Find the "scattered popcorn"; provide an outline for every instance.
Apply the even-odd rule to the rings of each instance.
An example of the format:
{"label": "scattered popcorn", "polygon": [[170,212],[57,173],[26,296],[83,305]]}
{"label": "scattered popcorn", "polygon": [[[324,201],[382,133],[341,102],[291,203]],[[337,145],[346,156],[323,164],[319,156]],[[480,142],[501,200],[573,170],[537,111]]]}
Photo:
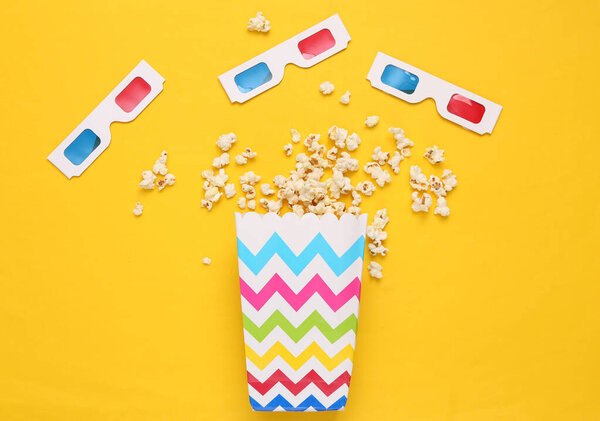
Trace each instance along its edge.
{"label": "scattered popcorn", "polygon": [[240,154],[235,156],[234,160],[237,165],[245,165],[248,161],[248,159],[247,158]]}
{"label": "scattered popcorn", "polygon": [[260,187],[261,193],[266,196],[269,196],[274,194],[275,192],[268,183],[264,183],[260,185]]}
{"label": "scattered popcorn", "polygon": [[243,210],[244,209],[246,208],[246,198],[244,197],[239,197],[238,200],[237,204],[239,208]]}
{"label": "scattered popcorn", "polygon": [[371,196],[376,189],[375,185],[371,182],[369,181],[365,181],[363,182],[359,182],[356,187],[356,190],[360,192],[362,194],[366,196]]}
{"label": "scattered popcorn", "polygon": [[442,217],[446,217],[450,214],[450,210],[448,206],[447,207],[447,202],[446,198],[442,197],[438,197],[434,211],[434,215],[441,215]]}
{"label": "scattered popcorn", "polygon": [[154,189],[154,182],[157,178],[152,171],[143,171],[142,174],[142,180],[139,185],[139,187],[143,189],[150,190]]}
{"label": "scattered popcorn", "polygon": [[209,257],[205,257],[202,259],[202,263],[206,265],[210,265],[212,261],[211,260]]}
{"label": "scattered popcorn", "polygon": [[286,182],[286,178],[282,175],[278,175],[273,178],[273,182],[276,187],[281,189],[282,188],[283,188]]}
{"label": "scattered popcorn", "polygon": [[258,11],[255,17],[250,18],[247,27],[248,30],[252,32],[267,32],[271,29],[270,26],[270,21],[266,19],[263,15],[261,11]]}
{"label": "scattered popcorn", "polygon": [[225,195],[227,199],[231,198],[232,197],[236,194],[236,189],[234,184],[232,183],[228,183],[230,184],[225,185],[224,190]]}
{"label": "scattered popcorn", "polygon": [[279,214],[280,211],[282,207],[282,201],[280,200],[268,200],[263,198],[259,200],[260,205],[264,208],[268,210],[268,212],[271,212]]}
{"label": "scattered popcorn", "polygon": [[432,198],[428,193],[423,193],[421,197],[419,197],[419,191],[414,191],[411,196],[413,201],[412,208],[413,212],[428,212],[430,207],[432,204]]}
{"label": "scattered popcorn", "polygon": [[429,179],[429,187],[430,189],[437,197],[446,196],[446,191],[440,178],[434,175],[431,175]]}
{"label": "scattered popcorn", "polygon": [[243,184],[242,186],[242,190],[245,194],[246,192],[246,199],[253,199],[256,197],[256,193],[255,188],[251,185],[247,184]]}
{"label": "scattered popcorn", "polygon": [[175,182],[175,176],[169,173],[170,174],[166,174],[165,178],[157,181],[156,184],[158,186],[158,190],[161,191],[167,186],[172,186]]}
{"label": "scattered popcorn", "polygon": [[300,205],[297,204],[292,206],[292,210],[296,215],[300,217],[301,216],[304,214],[304,208]]}
{"label": "scattered popcorn", "polygon": [[205,199],[202,199],[201,202],[201,207],[205,207],[209,212],[212,209],[213,205],[214,204],[210,201]]}
{"label": "scattered popcorn", "polygon": [[226,152],[215,158],[214,159],[212,165],[214,167],[218,169],[219,169],[229,164],[230,160],[229,159],[229,154]]}
{"label": "scattered popcorn", "polygon": [[341,156],[338,159],[334,168],[338,170],[343,173],[350,171],[351,172],[357,171],[359,167],[358,159],[354,159],[346,152],[341,152]]}
{"label": "scattered popcorn", "polygon": [[387,209],[384,208],[377,211],[372,224],[367,227],[367,237],[372,241],[368,245],[368,249],[372,256],[380,255],[385,256],[389,250],[383,246],[382,242],[387,239],[387,234],[384,230],[385,226],[389,223],[389,218],[387,215]]}
{"label": "scattered popcorn", "polygon": [[396,150],[394,154],[387,162],[390,166],[395,174],[398,174],[400,170],[400,163],[404,158],[400,152]]}
{"label": "scattered popcorn", "polygon": [[445,151],[443,149],[439,149],[436,144],[432,146],[434,147],[427,148],[425,153],[424,156],[432,165],[442,162],[445,160],[444,155],[443,157]]}
{"label": "scattered popcorn", "polygon": [[168,172],[168,170],[166,166],[167,158],[167,151],[162,151],[160,156],[155,163],[152,170],[154,174],[166,175]]}
{"label": "scattered popcorn", "polygon": [[142,215],[144,207],[141,203],[142,202],[136,202],[135,206],[133,210],[133,214],[136,216],[138,216]]}
{"label": "scattered popcorn", "polygon": [[414,142],[404,136],[404,130],[400,128],[391,127],[387,130],[392,134],[393,134],[396,141],[396,147],[400,152],[402,156],[406,158],[411,156],[411,152],[409,148],[414,146]]}
{"label": "scattered popcorn", "polygon": [[297,130],[293,129],[290,130],[292,137],[292,142],[295,143],[299,143],[301,139],[301,135],[300,134]]}
{"label": "scattered popcorn", "polygon": [[345,147],[345,141],[349,132],[345,129],[341,128],[334,125],[328,131],[328,136],[330,140],[334,141],[337,148],[341,149]]}
{"label": "scattered popcorn", "polygon": [[254,199],[247,201],[247,205],[248,209],[255,210],[256,208],[256,201]]}
{"label": "scattered popcorn", "polygon": [[381,188],[387,183],[391,183],[391,176],[386,170],[382,169],[380,165],[376,162],[368,162],[364,167],[364,171],[372,177]]}
{"label": "scattered popcorn", "polygon": [[372,157],[373,160],[379,163],[379,165],[385,165],[389,159],[391,153],[387,152],[383,152],[381,148],[382,147],[377,146],[374,150]]}
{"label": "scattered popcorn", "polygon": [[205,199],[213,203],[217,203],[223,194],[224,193],[221,193],[217,187],[211,187],[205,191]]}
{"label": "scattered popcorn", "polygon": [[346,147],[348,151],[354,151],[359,148],[357,147],[360,145],[361,141],[360,137],[355,133],[353,133],[347,137],[346,142]]}
{"label": "scattered popcorn", "polygon": [[289,143],[283,146],[285,147],[283,148],[286,156],[291,156],[293,152],[293,147],[292,143]]}
{"label": "scattered popcorn", "polygon": [[237,139],[237,137],[232,131],[232,133],[220,135],[216,144],[222,151],[226,152],[231,149],[233,143],[235,143]]}
{"label": "scattered popcorn", "polygon": [[329,150],[328,150],[326,154],[326,158],[331,161],[335,161],[337,160],[338,148],[334,146]]}
{"label": "scattered popcorn", "polygon": [[386,254],[389,250],[380,243],[375,242],[373,243],[369,243],[368,246],[369,251],[372,257],[373,256],[379,255],[386,256]]}
{"label": "scattered popcorn", "polygon": [[254,185],[261,181],[261,177],[257,175],[252,171],[249,171],[240,177],[240,184],[244,184]]}
{"label": "scattered popcorn", "polygon": [[357,206],[361,204],[362,199],[361,195],[356,191],[353,190],[352,193],[352,199],[353,197],[352,204],[353,206]]}
{"label": "scattered popcorn", "polygon": [[452,173],[452,171],[446,168],[443,172],[441,179],[442,179],[444,186],[444,187],[447,192],[451,191],[456,187],[458,183],[457,182],[456,175]]}
{"label": "scattered popcorn", "polygon": [[378,124],[379,120],[379,116],[373,115],[375,116],[367,116],[366,121],[365,119],[365,124],[367,127],[371,128]]}
{"label": "scattered popcorn", "polygon": [[381,279],[382,277],[382,266],[379,264],[373,261],[371,261],[368,266],[368,269],[369,273],[372,278]]}
{"label": "scattered popcorn", "polygon": [[349,91],[345,91],[347,92],[340,98],[340,103],[345,104],[343,105],[348,105],[350,101],[350,97],[351,93]]}
{"label": "scattered popcorn", "polygon": [[415,165],[410,167],[410,179],[409,181],[412,188],[419,191],[423,191],[427,190],[428,186],[427,175],[423,174],[421,168]]}
{"label": "scattered popcorn", "polygon": [[348,208],[347,212],[353,215],[358,216],[360,215],[361,211],[360,207],[356,206],[352,206]]}
{"label": "scattered popcorn", "polygon": [[319,87],[320,92],[325,95],[329,95],[333,92],[335,88],[333,84],[331,82],[327,81],[325,82],[323,82]]}

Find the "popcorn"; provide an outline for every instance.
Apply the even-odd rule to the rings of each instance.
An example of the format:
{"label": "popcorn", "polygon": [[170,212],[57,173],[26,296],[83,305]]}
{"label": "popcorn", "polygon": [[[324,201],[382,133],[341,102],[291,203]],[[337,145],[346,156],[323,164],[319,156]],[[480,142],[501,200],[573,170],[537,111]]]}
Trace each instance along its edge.
{"label": "popcorn", "polygon": [[303,144],[307,147],[309,151],[316,151],[320,148],[319,147],[320,134],[314,134],[310,133],[304,141]]}
{"label": "popcorn", "polygon": [[160,156],[155,163],[152,170],[154,174],[166,175],[168,172],[168,170],[166,166],[167,158],[167,151],[162,151]]}
{"label": "popcorn", "polygon": [[250,18],[247,25],[247,29],[252,32],[267,32],[271,29],[270,26],[270,21],[266,19],[263,15],[261,11],[258,11],[255,17]]}
{"label": "popcorn", "polygon": [[295,129],[291,129],[290,132],[291,132],[292,140],[293,143],[299,143],[301,139],[301,137],[300,133],[296,130]]}
{"label": "popcorn", "polygon": [[348,151],[354,151],[359,148],[357,147],[360,145],[361,141],[360,137],[355,133],[353,133],[347,137],[346,142],[346,147]]}
{"label": "popcorn", "polygon": [[373,256],[379,255],[386,256],[386,253],[390,250],[385,247],[379,242],[375,242],[373,243],[369,243],[368,246],[369,251],[372,257]]}
{"label": "popcorn", "polygon": [[294,205],[292,206],[292,210],[297,216],[301,217],[304,213],[304,208],[300,205]]}
{"label": "popcorn", "polygon": [[374,228],[379,230],[383,230],[390,220],[387,214],[387,210],[388,209],[385,208],[378,210],[375,215],[374,218],[372,225]]}
{"label": "popcorn", "polygon": [[248,161],[248,159],[247,158],[240,154],[235,156],[234,160],[237,165],[245,165]]}
{"label": "popcorn", "polygon": [[148,190],[153,190],[154,188],[154,182],[157,178],[152,171],[143,171],[142,174],[142,180],[139,185],[140,188]]}
{"label": "popcorn", "polygon": [[353,206],[357,206],[361,203],[362,199],[361,195],[356,191],[353,190],[351,193],[353,198],[352,203]]}
{"label": "popcorn", "polygon": [[353,215],[358,216],[360,215],[361,211],[360,207],[356,206],[352,206],[348,208],[347,212]]}
{"label": "popcorn", "polygon": [[286,156],[291,156],[293,152],[293,147],[292,143],[289,143],[283,146],[285,147],[283,148]]}
{"label": "popcorn", "polygon": [[250,147],[248,147],[242,152],[242,156],[243,156],[248,159],[252,159],[256,157],[257,156],[257,152],[253,151]]}
{"label": "popcorn", "polygon": [[325,157],[331,161],[333,161],[337,160],[338,148],[334,146],[329,150],[328,150]]}
{"label": "popcorn", "polygon": [[341,155],[336,162],[336,165],[333,167],[343,173],[349,172],[353,172],[358,170],[359,166],[358,160],[351,158],[350,154],[346,152],[341,152]]}
{"label": "popcorn", "polygon": [[280,211],[282,207],[282,201],[280,200],[268,200],[263,198],[259,200],[260,205],[269,211],[274,213],[279,214]]}
{"label": "popcorn", "polygon": [[382,279],[382,266],[379,264],[373,261],[371,261],[368,266],[369,275],[373,278],[380,279]]}
{"label": "popcorn", "polygon": [[261,193],[266,196],[269,196],[274,194],[275,192],[268,183],[264,183],[260,185],[260,187]]}
{"label": "popcorn", "polygon": [[243,184],[242,186],[242,190],[245,194],[246,192],[246,198],[249,199],[254,199],[256,195],[256,192],[254,187],[248,184]]}
{"label": "popcorn", "polygon": [[443,172],[441,179],[442,179],[444,185],[444,189],[448,192],[453,190],[457,185],[458,184],[457,182],[456,175],[452,173],[452,171],[446,168]]}
{"label": "popcorn", "polygon": [[226,152],[215,158],[214,159],[212,163],[212,166],[218,169],[219,169],[229,164],[230,160],[229,158],[229,154]]}
{"label": "popcorn", "polygon": [[375,116],[367,116],[366,121],[365,119],[365,124],[367,127],[371,128],[378,124],[379,120],[379,116],[373,115]]}
{"label": "popcorn", "polygon": [[230,184],[225,185],[224,190],[225,195],[227,199],[231,198],[232,197],[236,194],[236,189],[234,184],[232,183],[228,183]]}
{"label": "popcorn", "polygon": [[442,162],[445,160],[444,155],[443,157],[445,151],[442,149],[438,149],[437,145],[433,145],[433,147],[427,148],[425,153],[424,156],[432,165]]}
{"label": "popcorn", "polygon": [[237,137],[232,131],[231,133],[220,135],[216,144],[222,151],[226,152],[231,149],[233,143],[235,143],[237,139]]}
{"label": "popcorn", "polygon": [[396,147],[400,152],[403,157],[411,157],[411,152],[409,148],[414,146],[414,142],[404,136],[404,130],[400,128],[391,127],[387,130],[393,134],[396,141]]}
{"label": "popcorn", "polygon": [[376,189],[375,185],[371,182],[369,181],[365,181],[363,182],[359,182],[356,187],[356,190],[360,192],[362,194],[366,196],[371,196]]}
{"label": "popcorn", "polygon": [[381,148],[382,147],[377,146],[374,150],[372,157],[373,160],[379,163],[379,165],[385,165],[389,159],[390,155],[389,152],[383,152]]}
{"label": "popcorn", "polygon": [[286,178],[282,175],[278,175],[273,178],[273,182],[276,187],[282,189],[286,182]]}
{"label": "popcorn", "polygon": [[423,193],[421,197],[419,197],[419,192],[414,191],[411,196],[413,201],[412,206],[412,210],[415,212],[428,212],[430,207],[432,204],[432,198],[428,193]]}
{"label": "popcorn", "polygon": [[261,181],[261,177],[257,175],[252,171],[249,171],[240,177],[240,184],[244,184],[254,185]]}
{"label": "popcorn", "polygon": [[410,179],[409,181],[412,188],[419,191],[423,191],[427,190],[428,186],[427,175],[423,174],[421,168],[415,165],[410,167]]}
{"label": "popcorn", "polygon": [[175,182],[175,176],[169,173],[164,177],[166,178],[157,181],[156,184],[158,186],[158,190],[161,191],[167,186],[172,186]]}
{"label": "popcorn", "polygon": [[256,208],[256,201],[254,199],[247,201],[247,208],[251,210],[255,210]]}
{"label": "popcorn", "polygon": [[437,196],[439,197],[444,196],[446,196],[446,191],[440,178],[432,174],[430,177],[429,182],[429,187],[432,192]]}
{"label": "popcorn", "polygon": [[368,162],[364,167],[364,171],[372,177],[381,188],[387,183],[391,182],[391,176],[386,170],[382,169],[380,165],[376,162]]}
{"label": "popcorn", "polygon": [[434,215],[439,215],[443,217],[447,217],[450,213],[450,209],[447,205],[447,200],[443,197],[438,197],[434,211]]}
{"label": "popcorn", "polygon": [[387,239],[387,233],[381,229],[380,229],[375,226],[371,225],[367,227],[367,236],[372,240],[375,242],[379,242],[383,241]]}
{"label": "popcorn", "polygon": [[328,136],[330,140],[334,141],[336,147],[342,150],[345,146],[345,141],[349,132],[346,129],[340,128],[334,125],[328,131]]}
{"label": "popcorn", "polygon": [[319,87],[320,92],[325,95],[329,95],[333,92],[335,88],[333,84],[331,82],[327,81],[326,81],[322,83],[321,83]]}
{"label": "popcorn", "polygon": [[205,199],[213,203],[217,203],[223,194],[224,193],[221,193],[217,187],[211,187],[205,191]]}
{"label": "popcorn", "polygon": [[350,101],[350,97],[351,93],[349,91],[345,91],[347,92],[340,98],[340,103],[345,104],[343,105],[348,105]]}
{"label": "popcorn", "polygon": [[214,204],[210,201],[205,199],[202,199],[201,202],[201,207],[205,207],[209,212],[212,209],[213,205]]}
{"label": "popcorn", "polygon": [[400,170],[400,163],[404,158],[404,157],[399,151],[395,151],[394,155],[390,158],[387,162],[390,166],[395,174],[398,174]]}
{"label": "popcorn", "polygon": [[243,210],[244,209],[246,208],[246,198],[244,197],[239,197],[237,203],[238,207]]}
{"label": "popcorn", "polygon": [[202,263],[206,265],[210,265],[212,261],[211,260],[209,257],[205,257],[202,259]]}
{"label": "popcorn", "polygon": [[136,202],[135,206],[133,210],[133,214],[136,216],[138,216],[142,215],[144,207],[141,203],[142,202]]}

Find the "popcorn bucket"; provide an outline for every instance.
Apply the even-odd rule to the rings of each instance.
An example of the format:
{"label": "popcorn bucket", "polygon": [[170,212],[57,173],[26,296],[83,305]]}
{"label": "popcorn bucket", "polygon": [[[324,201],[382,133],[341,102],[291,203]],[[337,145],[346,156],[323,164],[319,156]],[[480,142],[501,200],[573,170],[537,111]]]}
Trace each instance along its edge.
{"label": "popcorn bucket", "polygon": [[343,410],[347,401],[356,339],[367,215],[355,216],[346,213],[339,219],[331,213],[320,217],[309,213],[300,218],[291,212],[281,216],[271,213],[264,215],[251,212],[243,214],[235,214],[248,389],[252,408],[257,411],[312,411]]}

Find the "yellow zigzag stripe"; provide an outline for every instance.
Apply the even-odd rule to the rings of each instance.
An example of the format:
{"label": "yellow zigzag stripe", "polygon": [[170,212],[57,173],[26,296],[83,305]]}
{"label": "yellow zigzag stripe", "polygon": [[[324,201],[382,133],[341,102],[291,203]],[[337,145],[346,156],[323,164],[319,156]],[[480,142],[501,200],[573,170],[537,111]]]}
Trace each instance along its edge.
{"label": "yellow zigzag stripe", "polygon": [[296,357],[279,342],[277,342],[261,357],[247,345],[245,346],[246,356],[252,363],[262,370],[266,367],[278,356],[279,356],[296,371],[300,368],[312,357],[316,357],[330,372],[347,359],[353,360],[354,349],[349,344],[331,359],[315,341],[305,349],[301,354]]}

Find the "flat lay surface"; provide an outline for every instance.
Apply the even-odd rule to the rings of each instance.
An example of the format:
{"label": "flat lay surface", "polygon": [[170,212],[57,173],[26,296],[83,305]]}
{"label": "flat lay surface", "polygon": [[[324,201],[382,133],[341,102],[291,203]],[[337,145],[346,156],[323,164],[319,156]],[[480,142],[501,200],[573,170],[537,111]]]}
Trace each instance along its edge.
{"label": "flat lay surface", "polygon": [[[54,2],[17,1],[0,7],[0,33],[5,41],[0,61],[3,191],[0,212],[0,420],[265,420],[274,415],[251,412],[248,397],[234,217],[241,173],[252,170],[270,182],[276,174],[288,175],[295,162],[282,151],[294,127],[304,136],[319,132],[325,145],[327,128],[335,124],[360,134],[363,143],[353,155],[366,164],[376,146],[392,152],[396,144],[387,127],[402,127],[415,145],[390,183],[360,205],[371,219],[378,208],[388,208],[388,256],[373,259],[383,265],[383,280],[372,280],[365,269],[371,256],[365,257],[354,365],[346,411],[313,415],[327,420],[591,420],[600,418],[600,371],[599,252],[600,220],[597,119],[600,5],[592,0],[484,3],[473,1],[439,2],[254,2],[80,2],[59,0]],[[45,158],[143,58],[165,79],[163,92],[131,123],[111,125],[111,146],[80,176],[69,180]],[[492,135],[480,136],[440,117],[432,100],[412,105],[372,87],[365,78],[378,50],[504,106]],[[216,77],[334,14],[338,12],[352,39],[345,50],[308,69],[287,65],[282,83],[243,104],[231,104]],[[236,198],[217,202],[211,212],[201,208],[202,173],[221,152],[215,145],[218,135],[234,131],[238,137],[231,158],[249,146],[259,154],[244,167],[232,163],[225,168],[238,190]],[[450,168],[458,177],[458,187],[448,195],[449,217],[411,211],[410,165],[419,165],[428,176]],[[169,152],[168,167],[178,181],[161,192],[140,190],[141,171],[150,170],[163,149]],[[272,25],[268,33],[247,32],[246,24],[260,9]],[[432,166],[422,155],[434,144],[445,150],[445,162]],[[318,91],[323,81],[332,81],[336,90],[326,97]],[[364,127],[366,116],[381,116],[375,128]],[[370,178],[361,170],[351,175],[353,183]],[[137,201],[145,205],[142,217],[131,214]],[[347,90],[352,94],[348,106],[338,101]],[[282,417],[295,420],[312,415],[288,414]],[[305,147],[294,143],[294,155]]]}

